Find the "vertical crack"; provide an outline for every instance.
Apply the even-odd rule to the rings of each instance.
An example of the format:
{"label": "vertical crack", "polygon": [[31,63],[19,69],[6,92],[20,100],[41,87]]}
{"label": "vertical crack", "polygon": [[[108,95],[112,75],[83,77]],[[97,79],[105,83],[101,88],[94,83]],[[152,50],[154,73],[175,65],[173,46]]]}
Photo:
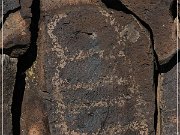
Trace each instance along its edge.
{"label": "vertical crack", "polygon": [[26,82],[25,81],[26,74],[25,73],[27,69],[31,67],[33,63],[36,59],[37,53],[37,47],[36,43],[38,35],[38,24],[40,16],[40,0],[33,0],[31,7],[32,16],[31,21],[30,29],[31,33],[31,41],[30,46],[26,53],[18,58],[17,71],[16,76],[16,80],[13,95],[12,105],[11,109],[12,117],[13,135],[20,135],[20,125],[21,111],[23,99]]}
{"label": "vertical crack", "polygon": [[154,83],[153,85],[155,93],[155,104],[154,121],[154,128],[156,134],[157,132],[157,128],[159,124],[160,124],[158,120],[160,116],[159,111],[159,107],[158,102],[159,102],[157,98],[158,95],[157,94],[158,90],[157,92],[158,83],[159,69],[158,55],[157,57],[157,55],[154,48],[154,39],[153,32],[150,26],[143,20],[133,12],[126,7],[121,1],[117,0],[102,0],[102,2],[107,6],[105,7],[113,9],[115,10],[124,12],[124,13],[133,15],[141,24],[148,32],[150,36],[151,43],[151,47],[154,59],[153,58],[154,66],[154,72],[153,79],[154,77],[153,81]]}
{"label": "vertical crack", "polygon": [[[162,73],[166,73],[171,70],[175,65],[176,67],[176,64],[180,62],[180,55],[178,55],[178,53],[180,53],[180,50],[179,50],[174,53],[169,61],[165,63],[160,65],[159,68],[159,72]],[[177,54],[178,56],[177,58]]]}
{"label": "vertical crack", "polygon": [[171,15],[173,20],[175,20],[175,19],[177,16],[177,0],[173,0],[170,6],[169,11]]}

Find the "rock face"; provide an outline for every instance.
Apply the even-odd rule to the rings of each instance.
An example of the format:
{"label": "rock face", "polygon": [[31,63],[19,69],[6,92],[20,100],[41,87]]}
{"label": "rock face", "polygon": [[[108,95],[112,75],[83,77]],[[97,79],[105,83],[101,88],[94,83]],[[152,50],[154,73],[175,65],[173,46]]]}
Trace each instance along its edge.
{"label": "rock face", "polygon": [[[35,131],[38,134],[68,135],[83,134],[109,134],[116,135],[120,134],[124,135],[135,134],[155,134],[154,128],[155,96],[153,81],[153,54],[150,48],[151,44],[149,37],[145,30],[133,16],[129,15],[90,4],[77,4],[73,6],[63,6],[58,10],[52,10],[41,14],[39,29],[37,60],[31,68],[27,71],[26,86],[23,105],[22,124],[23,134],[30,134]],[[32,113],[37,114],[32,116]]]}
{"label": "rock face", "polygon": [[[13,133],[13,126],[15,127],[15,125],[13,125],[13,120],[14,121],[13,117],[18,117],[16,113],[13,114],[12,110],[14,102],[13,100],[14,96],[14,92],[16,79],[18,57],[26,52],[30,44],[31,34],[29,30],[30,26],[30,18],[25,17],[20,14],[21,10],[21,13],[23,8],[20,10],[20,4],[18,0],[3,0],[3,16],[4,24],[1,19],[1,23],[3,26],[3,30],[1,25],[0,36],[0,49],[4,51],[3,57],[1,54],[0,60],[1,58],[0,68],[1,72],[0,73],[1,77],[3,73],[3,87],[2,89],[2,76],[0,79],[0,83],[1,89],[0,96],[2,97],[3,96],[3,101],[1,97],[1,105],[2,107],[2,102],[3,104],[3,111],[1,107],[1,113],[2,114],[3,112],[3,132],[0,128],[0,133],[4,135],[12,135]],[[3,64],[3,72],[2,71],[2,62]],[[15,108],[16,111],[19,108]],[[16,118],[17,122],[19,121]],[[1,8],[2,10],[2,6],[1,4]],[[2,35],[3,33],[3,37],[2,39]],[[2,18],[2,13],[1,16]]]}
{"label": "rock face", "polygon": [[159,80],[160,88],[160,98],[161,122],[161,135],[176,135],[177,133],[177,120],[180,121],[180,120],[177,119],[177,82],[180,83],[177,79],[177,66],[176,66],[170,70],[166,73],[163,73],[160,77],[160,82]]}
{"label": "rock face", "polygon": [[4,10],[3,8],[3,14],[7,14],[9,12],[18,8],[19,7],[20,7],[19,1],[17,0],[4,0],[3,2],[3,6]]}
{"label": "rock face", "polygon": [[[17,0],[3,0],[3,15],[8,15],[10,12],[15,10],[20,7],[19,1]],[[1,12],[2,10],[2,3],[1,1],[0,6]],[[0,18],[0,23],[2,23],[2,18]],[[0,13],[1,15],[2,17],[2,12]]]}
{"label": "rock face", "polygon": [[[17,68],[16,66],[17,62],[17,59],[13,58],[8,57],[10,56],[4,55],[3,55],[3,87],[3,101],[2,103],[2,98],[0,100],[1,100],[1,107],[2,105],[3,102],[3,112],[4,117],[3,122],[4,128],[4,135],[11,135],[12,133],[12,117],[11,108],[13,96],[13,92],[15,84]],[[2,78],[0,80],[0,85],[2,89]],[[2,63],[0,63],[1,69],[2,70]],[[2,55],[0,55],[1,60],[2,59]],[[2,76],[2,72],[0,73],[1,77]],[[2,90],[0,94],[2,96]],[[2,112],[2,107],[1,109],[1,114]]]}
{"label": "rock face", "polygon": [[[19,10],[18,10],[20,5],[18,1],[19,0],[5,0],[4,3],[4,21],[3,28],[0,33],[0,40],[2,40],[2,33],[3,35],[3,47],[5,54],[7,54],[12,57],[18,57],[26,52],[30,44],[31,37],[30,28],[30,23],[31,12],[29,7],[25,6],[22,3],[23,8],[22,8]],[[0,43],[1,47],[0,47],[2,50],[2,42]],[[3,33],[2,31],[3,30]]]}
{"label": "rock face", "polygon": [[3,43],[0,49],[4,51],[4,72],[3,103],[4,107],[3,111],[4,115],[4,134],[7,135],[19,134],[24,135],[137,135],[175,135],[177,118],[176,71],[177,71],[175,58],[177,46],[177,28],[176,26],[178,22],[176,15],[176,2],[172,0],[143,0],[141,1],[131,0],[42,0],[4,0],[4,21],[2,29],[0,39]]}
{"label": "rock face", "polygon": [[173,12],[177,9],[176,8],[175,0],[146,0],[138,1],[138,2],[135,0],[121,0],[123,4],[125,4],[127,7],[144,21],[148,23],[151,28],[153,32],[154,40],[154,44],[155,50],[158,56],[160,64],[162,64],[168,62],[172,57],[172,56],[176,51],[176,38],[177,26],[175,18],[177,13]]}
{"label": "rock face", "polygon": [[[3,46],[5,53],[9,54],[12,57],[18,57],[18,56],[23,54],[27,49],[30,43],[30,32],[28,28],[29,28],[29,24],[23,19],[19,11],[16,12],[11,14],[10,14],[3,26]],[[1,32],[2,34],[2,29]]]}

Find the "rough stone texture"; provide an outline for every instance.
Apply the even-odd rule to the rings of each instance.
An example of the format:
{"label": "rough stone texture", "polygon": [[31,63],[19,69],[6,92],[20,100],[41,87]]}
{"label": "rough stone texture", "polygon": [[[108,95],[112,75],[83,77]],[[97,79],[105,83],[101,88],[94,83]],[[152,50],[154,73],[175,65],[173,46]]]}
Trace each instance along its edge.
{"label": "rough stone texture", "polygon": [[[3,0],[3,11],[3,15],[8,15],[9,13],[14,11],[15,10],[20,7],[19,0]],[[2,11],[2,0],[1,0],[0,5],[0,11]],[[2,23],[2,18],[0,18],[0,23]],[[1,15],[2,13],[2,12],[0,13]]]}
{"label": "rough stone texture", "polygon": [[[159,83],[160,87],[160,101],[161,119],[161,135],[176,135],[177,133],[177,66],[176,66],[171,69],[171,70],[166,73],[163,73],[160,77]],[[180,86],[180,81],[178,81],[178,82]],[[180,67],[179,70],[180,72]],[[180,118],[179,121],[180,123]],[[180,98],[180,95],[179,96]],[[180,131],[180,128],[179,129]]]}
{"label": "rough stone texture", "polygon": [[[4,52],[12,57],[18,57],[18,56],[23,54],[27,49],[30,43],[30,34],[29,27],[30,23],[27,23],[22,17],[19,11],[13,13],[12,12],[6,20],[3,26],[3,44]],[[2,37],[2,29],[1,28],[1,33],[0,40]],[[0,48],[2,48],[2,41],[0,44],[1,47]]]}
{"label": "rough stone texture", "polygon": [[7,14],[7,12],[11,11],[19,7],[20,6],[19,1],[20,0],[3,0],[3,6],[4,10],[3,8],[3,14]]}
{"label": "rough stone texture", "polygon": [[[154,37],[155,49],[156,52],[158,56],[160,64],[162,64],[168,62],[172,56],[176,51],[176,29],[177,27],[175,19],[174,21],[170,10],[173,0],[142,0],[137,2],[137,0],[121,0],[123,4],[125,4],[127,7],[144,21],[148,24],[149,24],[153,32]],[[173,7],[173,10],[175,10],[175,7]]]}
{"label": "rough stone texture", "polygon": [[56,1],[52,0],[44,0],[42,1],[41,2],[41,11],[45,14],[49,12],[47,11],[57,10],[63,6],[72,5],[77,5],[78,3],[85,4],[92,4],[94,5],[98,3],[98,0],[54,0]]}
{"label": "rough stone texture", "polygon": [[38,54],[37,59],[31,68],[27,71],[26,86],[22,109],[21,127],[23,135],[40,134],[46,135],[50,134],[55,135],[84,135],[88,134],[117,135],[128,135],[135,134],[144,135],[155,134],[154,128],[155,94],[153,80],[153,54],[150,48],[151,41],[146,31],[133,16],[99,7],[85,4],[79,5],[74,6],[64,6],[57,10],[52,10],[41,14],[40,23],[40,28],[38,40]]}
{"label": "rough stone texture", "polygon": [[31,19],[29,18],[33,16],[32,15],[31,10],[32,0],[20,0],[21,8],[20,12],[23,18],[26,18],[24,19],[28,20]]}
{"label": "rough stone texture", "polygon": [[[153,79],[154,75],[154,67],[152,47],[152,42],[145,23],[149,25],[152,30],[155,49],[159,59],[159,64],[163,66],[168,63],[176,51],[176,30],[177,20],[174,9],[172,5],[173,0],[139,0],[112,0],[108,3],[114,3],[113,7],[105,4],[105,0],[100,1],[98,0],[40,0],[41,16],[39,26],[39,35],[37,45],[37,60],[35,43],[36,37],[36,30],[34,30],[38,16],[35,12],[37,11],[37,0],[34,2],[32,10],[34,10],[32,22],[31,21],[32,14],[31,11],[32,0],[4,0],[4,10],[3,14],[5,15],[4,31],[4,53],[10,56],[4,55],[4,135],[12,134],[12,118],[11,107],[15,80],[17,60],[9,57],[18,57],[26,52],[31,42],[31,47],[24,59],[20,58],[23,67],[19,67],[18,74],[21,77],[21,70],[24,74],[24,69],[27,69],[31,62],[36,59],[32,67],[27,70],[26,84],[21,116],[21,134],[24,135],[121,135],[151,135],[155,134],[155,126],[154,118],[156,118],[155,107],[155,100],[157,99],[159,113],[157,131],[157,135],[176,135],[176,122],[177,118],[176,113],[176,66],[167,72],[160,75],[158,82],[158,90],[156,98]],[[123,8],[121,1],[129,9],[133,12],[129,14],[128,10]],[[145,22],[143,27],[143,23],[136,20],[138,17]],[[15,111],[13,116],[20,115],[18,111]],[[16,104],[21,104],[19,99]],[[18,86],[21,86],[21,82],[19,82]],[[23,92],[24,88],[19,91]]]}
{"label": "rough stone texture", "polygon": [[[29,46],[31,41],[30,29],[31,17],[31,9],[30,9],[32,2],[32,0],[20,0],[22,1],[16,0],[5,0],[3,4],[4,8],[4,14],[3,18],[5,22],[4,21],[3,28],[3,43],[4,53],[12,57],[18,57],[23,54],[25,53]],[[0,38],[2,38],[2,30],[1,28],[0,34]],[[2,41],[0,44],[1,47],[0,48],[2,48]],[[21,8],[19,8],[20,6],[21,3]]]}
{"label": "rough stone texture", "polygon": [[[3,56],[3,89],[3,110],[4,118],[3,122],[4,130],[3,135],[12,135],[12,119],[11,108],[13,93],[15,82],[16,73],[17,69],[16,67],[17,61],[17,59],[13,58],[8,57],[10,56],[4,55]],[[0,85],[1,89],[0,96],[2,97],[2,78],[0,78]],[[2,62],[1,61],[0,66],[1,71],[2,71]],[[0,99],[1,107],[2,105],[2,99],[1,97]],[[2,55],[0,55],[0,59],[2,60]],[[1,73],[0,71],[0,76],[2,76],[2,72]],[[1,128],[0,129],[0,133],[2,133]],[[2,113],[2,108],[1,109],[1,115]]]}
{"label": "rough stone texture", "polygon": [[[0,12],[0,25],[2,22],[2,12]],[[0,2],[0,11],[2,11],[2,2]],[[1,25],[1,27],[2,27],[2,26]]]}

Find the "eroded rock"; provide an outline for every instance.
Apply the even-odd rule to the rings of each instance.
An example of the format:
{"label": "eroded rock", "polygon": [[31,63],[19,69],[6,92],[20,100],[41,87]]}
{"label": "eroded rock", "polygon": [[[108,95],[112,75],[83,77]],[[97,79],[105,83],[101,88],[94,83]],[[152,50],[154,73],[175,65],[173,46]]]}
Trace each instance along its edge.
{"label": "eroded rock", "polygon": [[[17,57],[25,52],[29,46],[30,42],[30,34],[29,27],[30,23],[27,23],[22,17],[19,11],[13,13],[12,12],[6,20],[3,26],[3,48],[5,53],[12,57]],[[2,35],[2,30],[1,28],[1,33],[0,35]],[[1,43],[1,49],[2,47],[2,41]],[[2,37],[2,36],[0,37],[1,39]]]}
{"label": "eroded rock", "polygon": [[176,35],[177,31],[177,24],[175,18],[172,14],[174,11],[176,7],[171,7],[171,6],[174,1],[172,0],[142,0],[137,2],[136,0],[121,0],[123,4],[127,6],[127,8],[131,10],[133,12],[150,26],[152,30],[153,34],[154,44],[154,48],[157,54],[159,59],[159,63],[162,64],[166,63],[172,58],[176,51],[177,47]]}
{"label": "eroded rock", "polygon": [[[31,10],[30,8],[32,1],[30,0],[24,4],[24,1],[26,0],[17,1],[19,0],[13,0],[7,1],[5,0],[3,4],[5,10],[2,10],[5,12],[3,18],[4,19],[3,28],[0,32],[0,38],[2,38],[2,33],[3,35],[3,46],[2,45],[2,41],[0,45],[2,50],[2,46],[4,50],[4,53],[12,57],[18,57],[26,52],[31,42],[31,34],[30,30],[31,18]],[[21,9],[20,7],[21,4]]]}
{"label": "eroded rock", "polygon": [[180,81],[178,80],[177,79],[177,65],[171,69],[171,70],[166,73],[161,74],[159,81],[160,97],[160,110],[161,122],[160,120],[161,126],[160,124],[161,131],[161,135],[176,135],[177,133],[177,97],[177,81],[180,85]]}
{"label": "eroded rock", "polygon": [[58,4],[63,6],[57,10],[49,10],[47,13],[44,9],[44,4],[41,8],[42,12],[40,20],[38,42],[38,49],[37,58],[32,67],[27,71],[26,86],[22,110],[22,135],[30,134],[33,130],[36,134],[71,135],[101,134],[118,135],[140,134],[142,135],[155,134],[154,127],[155,95],[153,77],[153,53],[150,48],[151,42],[147,32],[133,16],[124,13],[111,10],[96,5],[88,4],[75,4],[72,6],[59,2]]}
{"label": "eroded rock", "polygon": [[[12,117],[11,108],[13,96],[13,93],[15,84],[17,68],[16,66],[17,62],[17,59],[13,58],[8,57],[10,56],[4,55],[3,56],[3,89],[2,89],[1,89],[0,96],[2,97],[2,91],[3,90],[3,98],[4,100],[2,102],[2,99],[1,97],[0,99],[1,107],[3,102],[3,115],[4,116],[3,123],[3,131],[4,129],[3,135],[12,135]],[[0,77],[1,75],[0,82],[0,87],[2,88],[2,76],[2,72],[1,73],[0,71]],[[0,68],[1,70],[2,71],[2,61],[0,64]],[[2,55],[0,55],[0,59],[2,60]],[[1,113],[2,115],[2,111],[1,109]],[[2,131],[1,132],[2,134]]]}
{"label": "eroded rock", "polygon": [[[4,17],[8,17],[8,16],[11,12],[15,12],[18,8],[20,8],[19,0],[3,0],[3,2],[1,2],[0,3],[0,11],[2,11],[2,3],[3,3],[3,15]],[[2,17],[0,19],[0,23],[2,23]],[[2,16],[2,12],[0,14]],[[5,18],[4,19],[5,21]]]}
{"label": "eroded rock", "polygon": [[[26,135],[85,135],[87,134],[96,135],[132,135],[137,134],[144,135],[155,134],[155,128],[157,125],[157,133],[170,135],[176,133],[176,78],[175,80],[176,67],[167,72],[160,75],[158,91],[159,96],[155,98],[155,87],[154,58],[153,45],[159,59],[159,63],[161,66],[170,61],[176,52],[176,44],[177,20],[176,16],[172,15],[172,1],[166,0],[159,1],[155,0],[148,0],[139,2],[132,0],[122,0],[121,7],[118,3],[112,7],[97,0],[42,0],[40,6],[41,14],[39,28],[37,47],[37,59],[36,56],[36,45],[38,18],[39,15],[37,1],[32,5],[32,0],[22,0],[19,2],[11,0],[4,3],[9,3],[6,13],[13,10],[13,12],[8,15],[4,24],[4,42],[3,47],[5,55],[4,60],[4,70],[5,78],[4,89],[6,89],[4,97],[5,134],[12,134],[12,115],[11,110],[15,110],[16,104],[11,108],[15,79],[17,60],[9,57],[18,57],[25,53],[31,42],[31,46],[26,55],[20,58],[20,63],[24,63],[18,70],[20,75],[27,69],[26,76],[26,86],[22,104],[22,112],[14,112],[14,115],[21,115],[21,134]],[[155,119],[157,108],[160,116],[158,120],[158,126]],[[130,13],[127,9],[123,9],[122,3],[133,12]],[[158,107],[156,108],[155,104],[156,98],[159,98]],[[22,8],[14,11],[20,4]],[[19,87],[22,93],[25,90],[21,87]],[[21,109],[21,102],[17,105]],[[31,18],[34,11],[34,15],[31,23]],[[148,29],[145,23],[149,24]],[[19,122],[13,122],[14,125]],[[112,3],[116,0],[111,0]],[[35,62],[31,65],[35,59]]]}
{"label": "eroded rock", "polygon": [[19,7],[20,7],[19,0],[3,0],[3,6],[4,10],[3,8],[3,14],[7,14],[7,12],[11,11]]}

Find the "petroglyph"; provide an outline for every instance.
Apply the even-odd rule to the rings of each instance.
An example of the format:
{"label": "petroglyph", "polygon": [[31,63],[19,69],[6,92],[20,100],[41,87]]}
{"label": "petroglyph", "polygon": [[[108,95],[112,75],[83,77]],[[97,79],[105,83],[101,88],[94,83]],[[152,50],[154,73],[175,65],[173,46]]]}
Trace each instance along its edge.
{"label": "petroglyph", "polygon": [[60,67],[63,68],[64,68],[66,64],[66,60],[67,58],[64,53],[65,53],[65,51],[62,47],[58,42],[58,38],[53,34],[53,30],[54,30],[57,24],[58,21],[59,23],[60,19],[64,18],[62,17],[67,17],[67,15],[63,14],[59,14],[61,15],[55,15],[52,20],[54,20],[50,22],[47,27],[48,27],[48,31],[47,32],[52,40],[52,44],[53,46],[52,51],[55,51],[57,55],[57,57],[61,59],[60,63],[59,64]]}
{"label": "petroglyph", "polygon": [[[53,46],[52,51],[55,52],[56,52],[58,58],[61,58],[61,60],[59,64],[60,68],[64,68],[67,63],[75,60],[83,60],[94,55],[95,54],[99,54],[100,58],[103,58],[103,54],[104,50],[101,50],[97,51],[97,49],[92,48],[85,52],[84,52],[81,50],[78,51],[80,52],[76,54],[71,56],[71,57],[66,56],[65,53],[66,52],[68,52],[68,50],[67,48],[63,48],[59,42],[58,44],[59,40],[58,42],[58,37],[57,37],[53,34],[53,30],[54,30],[57,24],[57,22],[58,22],[63,18],[68,16],[64,14],[58,14],[60,15],[55,15],[52,20],[48,25],[48,33],[50,37],[52,40],[52,44]],[[120,51],[119,54],[116,55],[118,56],[113,55],[113,54],[104,56],[106,60],[111,59],[116,59],[117,56],[120,57],[125,56],[123,51]],[[90,35],[90,39],[91,37],[93,40],[97,37],[96,33],[92,33],[94,34]],[[120,44],[120,42],[117,43]],[[115,20],[114,18],[113,20]]]}
{"label": "petroglyph", "polygon": [[[139,86],[136,82],[134,77],[131,74],[133,73],[131,60],[126,55],[124,51],[126,40],[122,40],[127,33],[127,39],[134,44],[140,37],[139,32],[135,30],[134,24],[130,24],[127,26],[120,26],[113,14],[99,7],[96,12],[98,15],[103,17],[105,25],[109,25],[114,33],[118,33],[113,38],[117,41],[101,41],[100,38],[105,33],[98,32],[93,28],[93,24],[89,24],[89,30],[81,30],[78,25],[76,26],[75,20],[72,25],[68,18],[71,18],[71,14],[78,14],[80,10],[73,13],[68,12],[68,10],[52,17],[47,26],[48,30],[48,34],[52,42],[51,49],[55,56],[58,56],[54,62],[56,63],[54,75],[51,80],[53,89],[51,100],[53,101],[55,110],[54,115],[59,118],[57,119],[50,117],[54,121],[50,129],[57,131],[53,133],[59,132],[66,135],[75,135],[86,134],[86,132],[91,132],[91,127],[93,130],[92,134],[107,133],[116,134],[126,132],[129,130],[137,130],[141,129],[141,134],[146,134],[148,125],[143,112],[138,108],[145,106],[143,98],[139,93]],[[116,108],[117,110],[122,109],[127,105],[128,100],[132,100],[133,97],[139,95],[133,108],[136,110],[132,117],[137,116],[142,119],[142,123],[135,123],[126,127],[118,125],[118,121],[113,127],[106,127],[106,130],[101,131],[101,123],[107,113],[108,108],[111,108],[111,111]],[[79,126],[75,118],[82,117],[81,115],[86,118],[85,110],[89,110],[88,115],[92,116],[81,122],[83,128],[68,128],[75,124]],[[117,75],[116,73],[124,63],[127,63],[128,67],[126,71],[126,76],[122,75]],[[69,30],[69,28],[74,30],[71,35],[67,35],[64,31]],[[89,119],[93,124],[96,120],[96,126],[92,126],[88,125]],[[113,91],[118,91],[119,94],[109,97]],[[79,40],[79,37],[86,38],[88,42]],[[80,44],[78,49],[73,48],[76,44]],[[103,45],[110,49],[108,51],[103,49]],[[96,110],[94,114],[90,114],[92,109]],[[100,64],[108,62],[109,66],[105,65]],[[84,20],[84,24],[92,21]],[[84,15],[80,16],[79,20],[83,19]],[[110,66],[112,62],[115,62],[113,67]],[[124,94],[123,90],[126,90],[128,94]],[[64,37],[69,42],[64,42]],[[98,93],[105,95],[101,97]],[[94,12],[91,8],[89,12]],[[97,26],[101,30],[101,26]],[[92,94],[93,98],[89,98]],[[106,72],[106,75],[101,73]],[[103,37],[106,38],[107,34]],[[118,111],[114,112],[118,114]],[[58,29],[58,31],[54,30]],[[73,121],[75,122],[68,122]]]}
{"label": "petroglyph", "polygon": [[176,57],[176,43],[179,38],[177,24],[178,23],[176,3],[174,0],[166,0],[154,2],[158,0],[149,0],[149,2],[134,2],[137,0],[100,0],[21,0],[21,2],[14,0],[5,0],[2,4],[6,7],[3,16],[4,39],[3,52],[5,54],[4,59],[4,86],[5,91],[4,106],[5,112],[4,117],[5,125],[4,134],[55,135],[129,135],[136,134],[140,135],[169,134],[174,134],[176,121],[177,121],[176,114],[175,98],[167,98],[170,97],[175,97],[173,90],[175,90],[173,83],[176,81],[172,74],[175,73]]}
{"label": "petroglyph", "polygon": [[[56,71],[54,78],[53,76],[52,81],[54,85],[54,90],[53,95],[55,95],[53,99],[56,101],[58,110],[56,110],[56,115],[58,115],[59,119],[60,120],[56,123],[58,124],[54,123],[54,125],[55,129],[62,132],[63,134],[70,135],[78,135],[83,134],[85,135],[87,133],[83,133],[71,130],[68,130],[68,128],[65,117],[65,113],[64,113],[67,108],[65,105],[63,98],[63,95],[62,95],[60,90],[66,89],[73,90],[84,89],[88,90],[92,90],[100,86],[102,86],[108,84],[116,83],[119,85],[121,85],[126,84],[127,80],[125,80],[116,76],[108,76],[101,79],[103,80],[100,80],[94,83],[81,83],[73,84],[69,83],[66,79],[63,80],[59,75],[60,71],[59,68],[64,68],[69,62],[82,60],[92,56],[95,54],[99,54],[99,58],[103,59],[103,52],[105,51],[101,50],[98,52],[94,49],[90,49],[86,52],[84,52],[81,50],[79,50],[79,53],[69,58],[68,57],[64,55],[64,51],[58,43],[55,43],[56,46],[58,44],[60,46],[57,46],[53,47],[52,51],[56,50],[57,53],[59,58],[61,58],[60,65],[59,63],[59,67],[56,68],[57,73]],[[83,105],[79,104],[77,105],[73,105],[72,115],[73,114],[79,114],[79,111],[85,108],[96,107],[100,107],[117,106],[121,107],[123,106],[125,102],[124,99],[119,100],[115,99],[112,99],[109,104],[107,100],[103,102],[102,101],[98,102],[91,103],[91,105]],[[108,60],[109,59],[114,59],[118,56],[109,55],[110,56],[105,56],[104,59]],[[95,132],[97,133],[92,133],[95,134],[93,135],[98,134],[99,131]],[[55,36],[51,36],[51,37],[55,37],[54,39],[56,39],[56,37]],[[120,58],[121,56],[121,55],[119,56]],[[57,40],[52,40],[55,41]],[[61,55],[60,53],[61,51]]]}

